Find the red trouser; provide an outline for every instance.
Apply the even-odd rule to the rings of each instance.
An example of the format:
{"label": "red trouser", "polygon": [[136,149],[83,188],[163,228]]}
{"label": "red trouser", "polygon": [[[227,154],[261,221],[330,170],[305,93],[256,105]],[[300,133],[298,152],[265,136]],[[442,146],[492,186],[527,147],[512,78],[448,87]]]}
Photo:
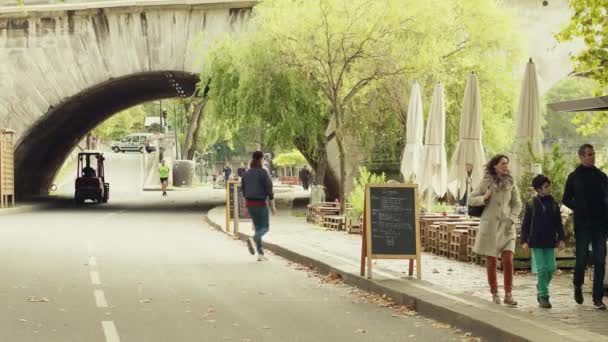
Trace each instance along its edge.
{"label": "red trouser", "polygon": [[[501,257],[502,261],[504,281],[504,289],[507,294],[512,293],[513,281],[513,275],[514,271],[513,264],[513,251],[503,251]],[[497,257],[487,256],[487,276],[492,295],[498,293],[497,278]]]}

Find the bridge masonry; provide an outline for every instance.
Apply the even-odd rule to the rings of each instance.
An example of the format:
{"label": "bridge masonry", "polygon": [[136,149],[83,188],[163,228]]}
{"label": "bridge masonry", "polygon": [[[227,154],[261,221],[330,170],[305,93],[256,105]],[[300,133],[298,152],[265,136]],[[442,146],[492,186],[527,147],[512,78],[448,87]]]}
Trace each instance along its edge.
{"label": "bridge masonry", "polygon": [[119,1],[86,3],[74,5],[53,5],[7,8],[0,8],[0,95],[0,126],[11,126],[18,132],[17,138],[22,138],[32,123],[60,103],[84,90],[114,78],[143,72],[160,71],[183,71],[197,74],[200,70],[200,49],[194,48],[197,42],[203,50],[211,40],[224,33],[238,31],[247,18],[254,1],[212,1],[208,0],[192,1],[153,1]]}
{"label": "bridge masonry", "polygon": [[0,7],[0,127],[10,127],[17,131],[15,158],[17,193],[23,196],[46,193],[54,175],[69,152],[85,134],[114,113],[142,102],[179,95],[171,80],[176,81],[187,96],[193,93],[204,62],[202,57],[212,41],[228,34],[237,34],[246,28],[255,1],[217,0],[178,0],[170,1],[149,0],[145,1],[105,1],[55,5],[40,5],[24,7]]}

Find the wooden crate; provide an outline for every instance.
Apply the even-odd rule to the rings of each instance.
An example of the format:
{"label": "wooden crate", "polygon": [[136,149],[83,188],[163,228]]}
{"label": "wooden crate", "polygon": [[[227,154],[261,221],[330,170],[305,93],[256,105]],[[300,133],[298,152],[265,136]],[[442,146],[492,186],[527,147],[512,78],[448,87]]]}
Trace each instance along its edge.
{"label": "wooden crate", "polygon": [[345,222],[346,228],[347,233],[352,234],[361,234],[362,232],[362,228],[363,224],[362,222],[362,218],[357,218],[347,217]]}
{"label": "wooden crate", "polygon": [[14,168],[14,152],[13,140],[15,132],[11,130],[0,128],[0,208],[8,207],[10,206],[15,207]]}
{"label": "wooden crate", "polygon": [[344,227],[343,229],[345,219],[343,216],[333,215],[323,216],[323,226],[330,229],[335,230],[344,230]]}
{"label": "wooden crate", "polygon": [[468,230],[467,241],[468,241],[467,246],[467,251],[468,261],[470,262],[477,263],[476,260],[477,260],[477,256],[473,251],[473,247],[475,243],[476,235],[477,237],[478,227],[476,226],[469,226]]}
{"label": "wooden crate", "polygon": [[463,217],[465,216],[461,216],[455,215],[445,216],[438,214],[431,213],[429,214],[423,214],[420,219],[421,243],[422,247],[426,247],[428,243],[428,230],[431,225],[436,224],[442,222],[451,221],[449,222],[455,221],[459,221],[467,218]]}
{"label": "wooden crate", "polygon": [[437,251],[438,236],[439,226],[438,224],[434,224],[429,226],[428,230],[427,245],[425,250],[431,253],[436,253]]}
{"label": "wooden crate", "polygon": [[468,231],[466,230],[466,226],[462,227],[464,228],[459,227],[451,232],[450,235],[449,258],[454,259],[460,261],[468,261],[467,249],[468,239]]}
{"label": "wooden crate", "polygon": [[437,246],[436,254],[445,256],[449,258],[450,244],[450,235],[451,231],[455,229],[460,223],[456,221],[444,221],[445,222],[439,222]]}

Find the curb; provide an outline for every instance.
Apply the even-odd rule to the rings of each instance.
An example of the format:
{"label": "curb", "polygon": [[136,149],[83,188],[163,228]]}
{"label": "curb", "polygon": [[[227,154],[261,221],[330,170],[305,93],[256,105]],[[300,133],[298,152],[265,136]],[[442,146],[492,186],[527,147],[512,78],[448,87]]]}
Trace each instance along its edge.
{"label": "curb", "polygon": [[32,212],[35,211],[52,207],[52,204],[48,203],[44,203],[46,204],[39,204],[29,205],[27,204],[23,205],[19,205],[14,208],[6,208],[0,209],[0,216],[19,214],[28,212]]}
{"label": "curb", "polygon": [[[569,331],[567,335],[556,332],[548,325],[529,323],[524,327],[521,323],[516,321],[510,324],[508,315],[505,315],[504,320],[483,320],[488,316],[471,313],[481,309],[474,307],[463,307],[458,310],[448,298],[442,298],[441,294],[429,297],[434,291],[417,288],[413,286],[404,291],[403,286],[409,285],[401,281],[387,279],[383,280],[368,279],[357,274],[334,267],[322,261],[306,256],[270,242],[264,242],[264,248],[292,262],[313,267],[321,273],[326,275],[333,272],[341,275],[345,284],[359,288],[366,291],[389,296],[396,304],[410,306],[422,315],[451,325],[464,331],[468,331],[489,341],[595,341],[598,335],[577,329]],[[203,218],[204,222],[219,231],[229,236],[234,237],[223,229],[221,225],[214,222],[206,212]],[[244,241],[250,236],[239,231],[238,239]],[[587,334],[596,336],[582,337]]]}

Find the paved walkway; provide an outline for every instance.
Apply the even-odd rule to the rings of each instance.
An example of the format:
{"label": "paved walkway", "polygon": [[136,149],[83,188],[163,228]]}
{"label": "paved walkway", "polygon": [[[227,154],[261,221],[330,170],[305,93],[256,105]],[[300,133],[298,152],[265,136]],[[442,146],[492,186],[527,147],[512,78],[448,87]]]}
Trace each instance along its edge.
{"label": "paved walkway", "polygon": [[[514,294],[520,305],[516,308],[497,306],[491,303],[486,281],[485,268],[475,265],[452,260],[423,252],[422,261],[422,278],[421,282],[407,276],[407,260],[374,260],[374,279],[400,279],[401,283],[436,292],[436,296],[443,296],[462,307],[481,309],[481,313],[509,323],[512,329],[517,329],[518,325],[525,324],[555,332],[562,337],[582,341],[608,341],[608,313],[592,310],[590,294],[586,293],[586,302],[583,306],[573,303],[571,285],[572,275],[568,272],[563,272],[555,277],[551,290],[551,298],[554,308],[550,310],[539,309],[536,302],[535,276],[528,274],[516,274]],[[305,222],[305,218],[296,216],[290,211],[284,210],[272,218],[270,233],[265,237],[266,241],[312,259],[317,259],[338,269],[358,274],[360,257],[361,235],[350,235],[344,232],[331,231]],[[225,227],[225,208],[220,207],[209,211],[208,218],[219,226]],[[251,234],[251,225],[245,221],[240,223],[240,233]],[[549,340],[554,338],[547,335],[546,339],[539,336],[530,340]]]}

